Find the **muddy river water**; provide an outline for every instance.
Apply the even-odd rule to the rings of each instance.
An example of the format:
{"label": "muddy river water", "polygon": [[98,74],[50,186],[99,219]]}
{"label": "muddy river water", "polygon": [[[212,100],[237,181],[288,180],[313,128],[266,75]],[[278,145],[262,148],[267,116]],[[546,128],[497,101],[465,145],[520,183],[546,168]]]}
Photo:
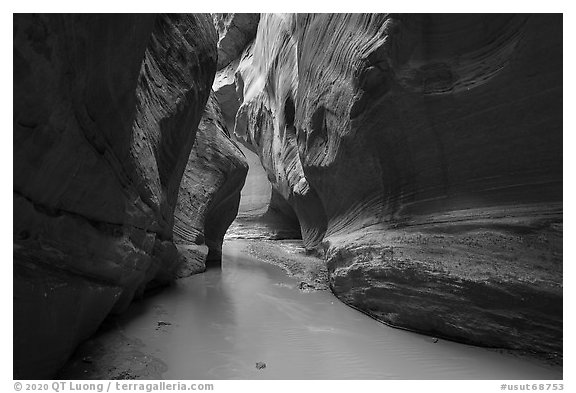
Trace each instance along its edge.
{"label": "muddy river water", "polygon": [[78,350],[72,362],[64,370],[62,378],[263,379],[562,379],[561,369],[506,353],[446,341],[388,327],[338,301],[330,291],[305,292],[298,289],[298,281],[288,276],[281,268],[265,263],[238,251],[237,240],[225,243],[222,270],[215,269],[179,281],[174,285],[135,304],[127,314],[119,318]]}

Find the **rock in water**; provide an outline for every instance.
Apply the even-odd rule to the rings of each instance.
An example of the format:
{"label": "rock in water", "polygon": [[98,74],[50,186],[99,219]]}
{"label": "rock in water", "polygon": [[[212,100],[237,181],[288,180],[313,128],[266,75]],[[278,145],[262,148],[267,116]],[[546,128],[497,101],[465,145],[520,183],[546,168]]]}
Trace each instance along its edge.
{"label": "rock in water", "polygon": [[[148,287],[174,280],[183,257],[173,237],[174,213],[182,190],[181,181],[194,145],[202,143],[206,151],[217,151],[210,159],[226,161],[224,155],[233,154],[236,166],[241,157],[221,136],[203,136],[198,140],[196,131],[204,113],[217,65],[217,35],[210,15],[27,15],[14,15],[14,378],[49,379],[79,343],[94,332],[107,314],[124,310],[135,296]],[[196,189],[206,206],[195,206],[209,214],[214,208],[223,206],[224,218],[197,217],[204,222],[208,249],[219,251],[218,237],[234,209],[235,191],[242,178],[242,170],[222,174],[233,166],[227,162],[210,164],[220,169],[219,176],[230,176],[208,194]],[[178,223],[179,233],[184,233],[186,224]],[[214,145],[225,141],[224,147]]]}
{"label": "rock in water", "polygon": [[266,368],[266,363],[262,362],[257,362],[256,364],[256,368],[260,370]]}
{"label": "rock in water", "polygon": [[240,59],[234,75],[239,106],[235,119],[235,134],[257,151],[277,194],[286,200],[298,217],[305,246],[325,248],[331,287],[341,300],[391,325],[476,344],[554,353],[562,353],[562,20],[560,15],[438,15],[332,14],[262,15],[254,43]]}

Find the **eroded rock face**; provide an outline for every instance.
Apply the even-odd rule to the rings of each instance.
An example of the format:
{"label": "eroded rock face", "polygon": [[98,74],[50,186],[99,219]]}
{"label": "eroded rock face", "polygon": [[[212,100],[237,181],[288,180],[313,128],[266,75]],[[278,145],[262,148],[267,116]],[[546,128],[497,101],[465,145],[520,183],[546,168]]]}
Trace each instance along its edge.
{"label": "eroded rock face", "polygon": [[226,231],[236,216],[240,201],[240,195],[248,169],[245,157],[235,142],[230,139],[230,135],[224,123],[217,100],[212,93],[207,105],[196,135],[196,140],[188,160],[181,184],[175,215],[174,240],[184,260],[178,274],[184,276],[205,270],[207,262],[220,263],[223,238]]}
{"label": "eroded rock face", "polygon": [[242,103],[236,115],[235,133],[258,151],[263,165],[276,192],[289,202],[300,222],[302,237],[306,246],[313,247],[321,241],[326,228],[326,215],[317,194],[305,177],[299,155],[296,137],[296,114],[295,100],[299,83],[298,78],[296,44],[296,20],[294,16],[286,14],[263,14],[261,18],[257,36],[253,46],[240,62],[236,75],[238,89]]}
{"label": "eroded rock face", "polygon": [[135,296],[148,286],[172,279],[178,268],[178,251],[173,241],[174,211],[177,204],[181,181],[216,70],[216,33],[210,15],[14,15],[14,378],[48,378],[60,367],[79,342],[92,334],[107,314],[124,310]]}
{"label": "eroded rock face", "polygon": [[218,43],[218,71],[230,64],[233,60],[237,58],[249,42],[253,40],[256,34],[258,23],[260,18],[260,14],[254,13],[216,13],[211,15],[213,16],[213,21],[219,36]]}
{"label": "eroded rock face", "polygon": [[320,245],[325,249],[332,289],[345,302],[389,324],[475,344],[556,353],[562,352],[562,21],[559,15],[448,15],[300,14],[296,15],[262,15],[253,48],[239,62],[235,79],[242,103],[236,115],[235,133],[256,148],[276,192],[289,202],[299,219],[305,244],[309,249]]}

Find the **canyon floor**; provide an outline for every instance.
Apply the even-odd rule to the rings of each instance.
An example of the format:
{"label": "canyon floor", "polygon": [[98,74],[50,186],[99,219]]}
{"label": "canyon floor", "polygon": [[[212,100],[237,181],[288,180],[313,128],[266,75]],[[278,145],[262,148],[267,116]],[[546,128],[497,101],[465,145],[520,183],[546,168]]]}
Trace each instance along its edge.
{"label": "canyon floor", "polygon": [[[506,352],[459,344],[388,327],[338,301],[326,287],[322,268],[295,269],[295,260],[313,258],[302,254],[292,242],[280,242],[271,247],[263,247],[263,240],[230,240],[225,243],[222,269],[210,269],[204,273],[179,280],[173,285],[132,305],[127,313],[107,320],[97,335],[83,344],[58,377],[65,379],[562,379],[562,368]],[[267,263],[257,255],[263,251],[274,256],[272,263]]]}

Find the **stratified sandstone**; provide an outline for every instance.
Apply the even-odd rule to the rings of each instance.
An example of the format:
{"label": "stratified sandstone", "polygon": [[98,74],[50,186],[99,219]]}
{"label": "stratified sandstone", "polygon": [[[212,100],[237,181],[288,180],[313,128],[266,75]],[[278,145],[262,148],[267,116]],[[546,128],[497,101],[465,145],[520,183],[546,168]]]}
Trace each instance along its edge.
{"label": "stratified sandstone", "polygon": [[[257,148],[243,138],[235,138],[240,144],[250,164],[250,168],[245,185],[242,191],[242,202],[236,219],[228,234],[228,238],[264,238],[268,239],[301,238],[300,227],[293,209],[279,193],[276,189],[269,190],[274,179],[262,174],[261,158],[253,157],[257,152]],[[220,35],[220,50],[224,42],[235,42],[235,49],[227,54],[219,50],[219,57],[226,56],[227,65],[222,67],[217,73],[214,81],[213,88],[222,110],[223,119],[229,129],[234,129],[238,110],[243,101],[244,78],[249,72],[240,71],[245,67],[251,68],[253,61],[253,46],[260,15],[252,14],[213,14],[215,26]],[[269,161],[269,157],[265,155],[260,156]],[[241,22],[251,20],[250,24]]]}
{"label": "stratified sandstone", "polygon": [[[257,31],[260,14],[212,14],[215,27],[219,35],[218,52],[218,71],[215,78],[213,86],[217,98],[221,106],[224,119],[227,126],[230,130],[234,129],[236,113],[241,103],[242,87],[237,85],[236,80],[236,71],[241,60],[245,62],[245,57],[251,56],[251,47]],[[250,149],[254,150],[249,144],[245,144]]]}
{"label": "stratified sandstone", "polygon": [[215,96],[211,94],[196,135],[196,140],[189,158],[182,180],[175,214],[174,239],[184,261],[178,274],[184,276],[206,270],[206,262],[220,262],[223,237],[238,212],[241,191],[248,169],[245,158],[236,143],[230,139],[230,135],[225,125]]}
{"label": "stratified sandstone", "polygon": [[260,14],[254,13],[216,13],[211,15],[213,16],[213,22],[216,28],[218,35],[218,64],[217,69],[219,70],[225,67],[238,57],[248,43],[254,39],[257,30]]}
{"label": "stratified sandstone", "polygon": [[326,229],[326,216],[316,191],[312,188],[304,175],[296,138],[295,115],[295,100],[298,84],[297,56],[295,35],[296,21],[292,15],[272,15],[266,14],[261,16],[258,32],[253,47],[249,48],[250,52],[243,56],[236,73],[236,78],[242,103],[236,116],[235,133],[258,151],[261,161],[276,192],[290,203],[300,223],[303,241],[307,247],[315,246],[321,241]]}
{"label": "stratified sandstone", "polygon": [[[63,363],[79,342],[93,333],[107,314],[124,310],[134,297],[148,286],[172,279],[178,267],[178,251],[173,241],[174,210],[177,203],[181,181],[216,70],[216,34],[210,15],[14,15],[14,378],[48,378]],[[215,223],[217,233],[223,224]]]}
{"label": "stratified sandstone", "polygon": [[[299,222],[291,206],[273,189],[259,158],[256,154],[241,144],[239,144],[249,166],[244,186],[241,191],[241,198],[237,216],[226,232],[226,240],[236,239],[269,240],[292,239],[301,239],[300,227]],[[272,245],[268,242],[266,247]]]}
{"label": "stratified sandstone", "polygon": [[254,45],[239,62],[235,79],[242,103],[236,115],[235,133],[257,150],[276,192],[290,203],[300,222],[306,247],[324,247],[333,291],[343,301],[391,325],[476,344],[553,353],[562,352],[562,17],[557,15],[455,15],[303,14],[295,15],[262,15]]}

